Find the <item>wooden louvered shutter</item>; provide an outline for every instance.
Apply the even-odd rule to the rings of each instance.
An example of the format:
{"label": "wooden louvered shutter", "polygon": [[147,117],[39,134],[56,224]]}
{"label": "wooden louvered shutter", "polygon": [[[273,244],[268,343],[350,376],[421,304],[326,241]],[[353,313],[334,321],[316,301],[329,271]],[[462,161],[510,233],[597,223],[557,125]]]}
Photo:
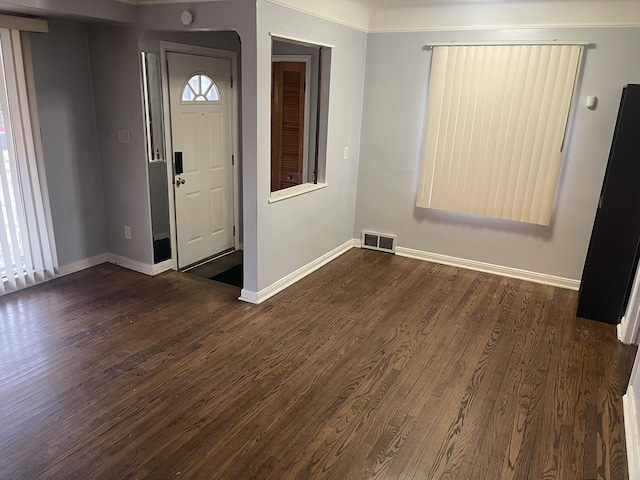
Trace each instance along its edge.
{"label": "wooden louvered shutter", "polygon": [[276,191],[303,183],[304,120],[306,63],[300,62],[273,62],[272,67],[272,95],[271,136],[271,191]]}

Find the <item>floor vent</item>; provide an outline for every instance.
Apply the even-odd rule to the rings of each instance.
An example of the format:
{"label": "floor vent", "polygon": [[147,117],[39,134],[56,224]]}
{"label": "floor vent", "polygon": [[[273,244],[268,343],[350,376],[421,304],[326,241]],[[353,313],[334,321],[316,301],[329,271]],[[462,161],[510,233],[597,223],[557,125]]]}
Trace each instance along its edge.
{"label": "floor vent", "polygon": [[362,248],[369,249],[391,253],[395,253],[396,247],[396,235],[391,235],[378,233],[367,231],[362,231]]}

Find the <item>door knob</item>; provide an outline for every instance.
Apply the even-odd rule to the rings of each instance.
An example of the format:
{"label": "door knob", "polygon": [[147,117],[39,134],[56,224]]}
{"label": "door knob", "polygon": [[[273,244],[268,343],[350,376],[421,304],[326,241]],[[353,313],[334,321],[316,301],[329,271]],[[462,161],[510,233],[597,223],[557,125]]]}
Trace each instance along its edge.
{"label": "door knob", "polygon": [[179,188],[181,184],[182,185],[186,183],[186,180],[184,178],[176,177],[176,187]]}

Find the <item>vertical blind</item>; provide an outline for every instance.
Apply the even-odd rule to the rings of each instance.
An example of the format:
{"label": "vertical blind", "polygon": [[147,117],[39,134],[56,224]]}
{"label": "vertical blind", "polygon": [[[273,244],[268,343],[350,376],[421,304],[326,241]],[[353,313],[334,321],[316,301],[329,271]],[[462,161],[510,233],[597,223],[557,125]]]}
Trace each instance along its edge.
{"label": "vertical blind", "polygon": [[433,49],[417,206],[506,219],[543,225],[550,223],[562,158],[562,152],[569,113],[583,50],[581,45],[492,45],[488,46],[438,46]]}
{"label": "vertical blind", "polygon": [[57,262],[44,181],[43,167],[37,161],[28,99],[20,31],[0,28],[0,116],[4,132],[0,132],[3,160],[0,171],[0,294],[17,290],[54,277]]}

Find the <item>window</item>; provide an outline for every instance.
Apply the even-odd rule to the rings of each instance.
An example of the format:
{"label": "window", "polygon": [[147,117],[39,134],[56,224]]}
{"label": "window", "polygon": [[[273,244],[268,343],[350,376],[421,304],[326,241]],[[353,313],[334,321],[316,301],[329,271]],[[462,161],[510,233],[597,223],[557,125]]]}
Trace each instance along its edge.
{"label": "window", "polygon": [[204,74],[196,74],[191,77],[183,88],[182,99],[182,103],[191,103],[208,101],[209,102],[215,102],[220,100],[219,92],[217,87],[210,77]]}
{"label": "window", "polygon": [[331,48],[293,40],[273,37],[272,42],[271,135],[271,200],[276,200],[324,186],[325,178],[326,149],[329,91],[329,79],[331,59]]}
{"label": "window", "polygon": [[0,116],[2,128],[0,133],[3,161],[0,167],[0,294],[8,293],[54,277],[57,264],[42,164],[36,161],[36,147],[32,130],[38,131],[36,116],[32,117],[29,107],[20,35],[19,31],[0,28]]}
{"label": "window", "polygon": [[493,45],[489,46],[436,46],[433,51],[419,188],[417,198],[417,206],[546,225],[550,222],[560,168],[569,112],[576,83],[583,47],[579,45]]}

